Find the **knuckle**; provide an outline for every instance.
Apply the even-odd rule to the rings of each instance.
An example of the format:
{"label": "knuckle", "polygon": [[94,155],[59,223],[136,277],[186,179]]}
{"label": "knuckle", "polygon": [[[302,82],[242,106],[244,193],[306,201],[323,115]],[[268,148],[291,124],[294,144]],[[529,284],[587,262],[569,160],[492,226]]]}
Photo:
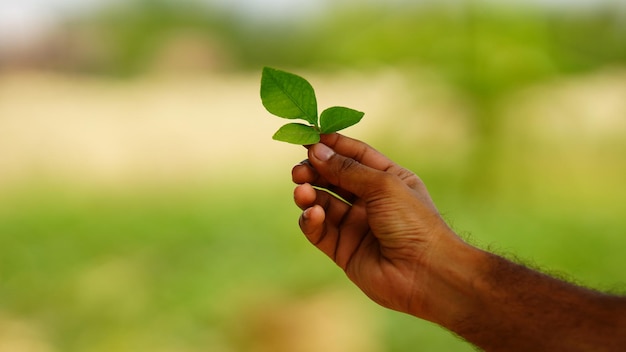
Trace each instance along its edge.
{"label": "knuckle", "polygon": [[338,171],[341,172],[345,172],[350,171],[358,166],[358,162],[356,160],[349,158],[343,158],[343,159],[338,166]]}
{"label": "knuckle", "polygon": [[380,180],[380,182],[381,188],[389,190],[390,189],[396,188],[400,180],[398,177],[392,174],[388,173],[381,173]]}

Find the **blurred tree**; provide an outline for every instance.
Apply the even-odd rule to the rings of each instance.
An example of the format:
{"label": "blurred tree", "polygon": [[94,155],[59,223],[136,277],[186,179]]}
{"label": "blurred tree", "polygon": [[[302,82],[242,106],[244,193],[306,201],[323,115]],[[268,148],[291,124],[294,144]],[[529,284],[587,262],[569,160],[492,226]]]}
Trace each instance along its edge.
{"label": "blurred tree", "polygon": [[[195,42],[198,46],[203,42],[217,51],[223,51],[213,56],[231,56],[230,52],[234,53],[233,58],[237,56],[239,44],[237,21],[233,20],[230,15],[189,1],[175,2],[164,0],[136,0],[127,2],[123,6],[111,7],[97,14],[92,18],[88,18],[74,25],[80,28],[87,28],[98,33],[98,38],[109,49],[107,62],[94,70],[98,72],[115,76],[130,77],[143,73],[150,68],[152,62],[164,46],[170,45],[172,38],[185,32],[192,38],[187,42]],[[232,63],[221,63],[226,66]]]}
{"label": "blurred tree", "polygon": [[618,11],[622,7],[598,6],[592,11],[558,10],[473,0],[453,4],[429,2],[384,4],[371,2],[343,7],[336,5],[321,16],[310,18],[287,18],[280,22],[246,18],[191,1],[139,0],[103,13],[91,24],[100,29],[102,39],[111,49],[110,59],[102,71],[115,75],[132,76],[144,71],[171,33],[182,30],[198,32],[196,39],[221,43],[216,50],[227,52],[228,61],[222,68],[259,70],[266,65],[281,67],[310,67],[319,69],[369,67],[392,65],[404,68],[422,66],[439,73],[466,96],[472,107],[475,145],[467,172],[468,188],[488,195],[496,179],[493,174],[498,152],[500,121],[495,111],[496,104],[513,91],[557,75],[585,72],[606,66],[626,64],[626,28],[623,24],[624,11]]}
{"label": "blurred tree", "polygon": [[336,12],[311,28],[316,28],[317,35],[311,35],[305,50],[301,46],[297,47],[301,56],[300,63],[319,67],[384,65],[419,66],[431,68],[445,77],[466,96],[473,106],[475,145],[472,158],[468,161],[467,188],[488,196],[496,179],[494,174],[499,144],[500,120],[495,112],[496,104],[513,91],[558,75],[584,72],[610,65],[626,65],[626,34],[621,25],[619,13],[607,7],[600,7],[593,11],[585,12],[548,10],[532,7],[501,5],[471,0],[456,6],[425,4],[392,9],[370,5]]}

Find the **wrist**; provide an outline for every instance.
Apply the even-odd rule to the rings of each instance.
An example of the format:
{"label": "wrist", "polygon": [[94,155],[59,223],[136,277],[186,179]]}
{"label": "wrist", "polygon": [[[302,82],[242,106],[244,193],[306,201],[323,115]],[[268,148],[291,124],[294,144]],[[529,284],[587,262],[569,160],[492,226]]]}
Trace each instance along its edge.
{"label": "wrist", "polygon": [[481,293],[485,290],[487,285],[483,274],[488,271],[490,254],[468,244],[462,240],[448,228],[448,232],[442,235],[433,243],[425,262],[425,269],[428,273],[426,282],[417,283],[422,291],[423,299],[417,307],[412,307],[410,314],[430,321],[445,327],[450,330],[457,331],[469,318],[481,310]]}

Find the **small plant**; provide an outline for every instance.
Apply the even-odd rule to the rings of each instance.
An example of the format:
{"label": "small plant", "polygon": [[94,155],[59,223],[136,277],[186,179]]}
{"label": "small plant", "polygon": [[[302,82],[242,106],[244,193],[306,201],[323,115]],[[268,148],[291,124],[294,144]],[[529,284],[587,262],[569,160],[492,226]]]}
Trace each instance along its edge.
{"label": "small plant", "polygon": [[273,135],[273,139],[294,144],[309,145],[319,142],[321,134],[333,133],[358,123],[365,113],[348,108],[336,106],[326,109],[318,116],[317,102],[314,90],[310,83],[302,77],[272,68],[264,67],[262,74],[260,94],[263,106],[272,114],[282,118],[303,120],[309,123],[290,123],[283,126]]}

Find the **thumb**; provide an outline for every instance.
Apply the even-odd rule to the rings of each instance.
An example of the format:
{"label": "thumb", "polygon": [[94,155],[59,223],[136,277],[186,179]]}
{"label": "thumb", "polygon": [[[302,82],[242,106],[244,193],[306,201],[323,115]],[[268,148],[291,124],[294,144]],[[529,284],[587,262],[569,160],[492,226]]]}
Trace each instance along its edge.
{"label": "thumb", "polygon": [[323,177],[330,183],[347,191],[361,198],[368,199],[370,194],[380,188],[381,182],[384,180],[387,173],[367,166],[360,163],[356,160],[336,153],[334,150],[322,143],[318,143],[309,148],[309,161],[319,174]]}

